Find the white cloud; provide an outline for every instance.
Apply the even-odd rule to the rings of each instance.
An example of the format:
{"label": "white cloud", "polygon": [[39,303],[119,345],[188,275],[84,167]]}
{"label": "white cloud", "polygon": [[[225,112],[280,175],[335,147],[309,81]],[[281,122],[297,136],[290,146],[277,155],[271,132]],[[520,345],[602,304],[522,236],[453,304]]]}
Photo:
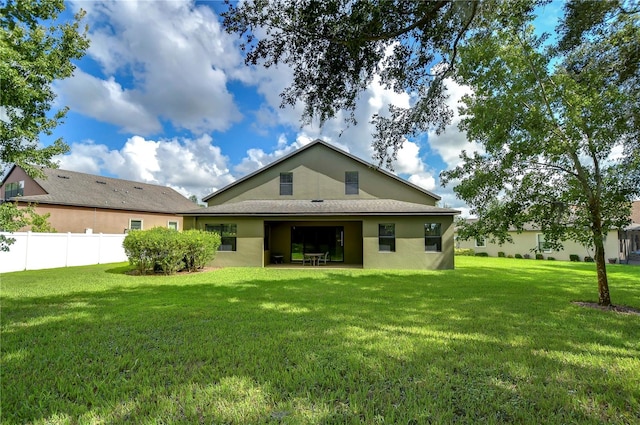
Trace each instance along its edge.
{"label": "white cloud", "polygon": [[119,178],[168,186],[172,187],[187,197],[194,194],[199,198],[205,196],[235,180],[228,170],[228,158],[222,155],[220,148],[213,145],[211,137],[207,135],[195,139],[148,140],[139,136],[130,137],[120,150],[110,150],[107,146],[89,141],[71,144],[71,154],[58,157],[60,168],[94,174],[113,175]]}
{"label": "white cloud", "polygon": [[[59,85],[60,93],[77,112],[120,126],[131,133],[144,134],[158,133],[160,120],[168,120],[177,128],[183,128],[197,134],[215,130],[227,130],[231,124],[240,120],[241,116],[227,87],[228,75],[244,67],[240,53],[233,43],[234,38],[224,32],[212,10],[206,6],[195,6],[191,0],[155,2],[141,1],[109,1],[93,2],[79,1],[73,6],[84,8],[87,12],[91,43],[88,53],[100,66],[105,78],[101,80],[96,77],[88,78],[86,73],[79,71],[75,76]],[[134,111],[142,120],[126,119],[128,109]],[[82,96],[83,91],[91,96]]]}

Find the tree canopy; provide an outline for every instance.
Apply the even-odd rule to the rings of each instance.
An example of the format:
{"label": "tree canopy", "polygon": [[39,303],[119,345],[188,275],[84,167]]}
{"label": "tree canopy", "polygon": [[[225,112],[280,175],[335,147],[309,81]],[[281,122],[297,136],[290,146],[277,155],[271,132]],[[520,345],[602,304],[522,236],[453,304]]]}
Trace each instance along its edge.
{"label": "tree canopy", "polygon": [[0,82],[2,89],[0,93],[0,167],[11,163],[19,165],[32,175],[40,175],[38,166],[54,167],[51,157],[68,151],[68,147],[61,138],[45,148],[39,145],[40,134],[52,134],[53,129],[59,124],[67,112],[66,107],[49,115],[55,96],[52,86],[53,81],[71,76],[74,69],[73,60],[81,58],[88,46],[87,31],[81,32],[79,27],[83,12],[78,13],[72,22],[58,22],[64,7],[64,0],[37,0],[31,1],[5,0],[0,6]]}

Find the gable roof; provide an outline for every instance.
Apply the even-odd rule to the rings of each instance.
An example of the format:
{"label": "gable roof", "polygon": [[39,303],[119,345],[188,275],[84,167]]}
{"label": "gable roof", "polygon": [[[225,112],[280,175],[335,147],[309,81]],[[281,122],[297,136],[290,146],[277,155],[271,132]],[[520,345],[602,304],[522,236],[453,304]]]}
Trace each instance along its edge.
{"label": "gable roof", "polygon": [[452,209],[388,199],[355,199],[351,200],[250,200],[218,205],[180,213],[185,216],[222,216],[226,215],[241,216],[289,216],[293,215],[304,216],[321,216],[404,215],[408,216],[415,215],[423,216],[428,215],[458,215],[460,211]]}
{"label": "gable roof", "polygon": [[205,202],[212,198],[253,177],[267,170],[272,168],[294,156],[299,154],[316,145],[321,145],[355,161],[402,183],[427,195],[432,197],[436,200],[440,200],[441,197],[402,178],[371,163],[365,161],[324,141],[320,139],[317,139],[312,142],[288,154],[257,170],[210,194],[202,199]]}
{"label": "gable roof", "polygon": [[46,178],[36,178],[32,179],[48,194],[15,197],[10,200],[45,204],[126,210],[145,212],[172,213],[196,208],[195,204],[173,189],[168,187],[65,170],[60,169],[42,168]]}

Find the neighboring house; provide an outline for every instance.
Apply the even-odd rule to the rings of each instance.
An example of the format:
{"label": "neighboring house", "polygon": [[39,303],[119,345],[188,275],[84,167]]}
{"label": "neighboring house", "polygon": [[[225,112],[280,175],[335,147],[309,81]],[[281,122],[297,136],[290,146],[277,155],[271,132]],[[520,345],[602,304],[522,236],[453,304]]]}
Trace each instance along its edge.
{"label": "neighboring house", "polygon": [[0,202],[15,201],[20,206],[35,205],[35,213],[42,215],[50,213],[49,222],[58,232],[85,233],[122,233],[130,229],[148,229],[158,226],[182,230],[183,218],[176,212],[196,208],[195,204],[174,190],[167,187],[64,170],[43,168],[45,178],[31,178],[20,166],[13,166],[2,182],[0,189]]}
{"label": "neighboring house", "polygon": [[453,218],[459,211],[437,207],[438,196],[320,140],[317,140],[204,198],[209,206],[198,211],[184,211],[185,228],[194,228],[220,232],[222,237],[222,244],[213,264],[221,266],[264,266],[272,262],[302,263],[308,253],[327,255],[328,264],[341,264],[366,268],[425,269],[449,269],[454,267]]}
{"label": "neighboring house", "polygon": [[[557,260],[562,260],[569,261],[571,255],[577,255],[583,262],[585,257],[594,257],[593,249],[584,246],[576,242],[568,241],[563,242],[564,249],[559,251],[550,249],[545,243],[543,233],[538,229],[530,225],[525,225],[524,230],[520,233],[515,231],[509,232],[513,242],[500,245],[497,243],[491,243],[488,238],[480,237],[463,241],[456,238],[455,246],[459,249],[473,249],[475,253],[486,253],[490,256],[498,256],[498,252],[503,252],[507,256],[515,256],[517,253],[523,256],[528,255],[534,259],[536,253],[542,254],[545,259],[551,257]],[[618,230],[611,230],[607,235],[605,239],[605,258],[612,258],[621,260],[619,257]]]}
{"label": "neighboring house", "polygon": [[632,203],[631,220],[630,225],[619,231],[620,253],[620,260],[629,264],[640,264],[640,201],[635,201]]}

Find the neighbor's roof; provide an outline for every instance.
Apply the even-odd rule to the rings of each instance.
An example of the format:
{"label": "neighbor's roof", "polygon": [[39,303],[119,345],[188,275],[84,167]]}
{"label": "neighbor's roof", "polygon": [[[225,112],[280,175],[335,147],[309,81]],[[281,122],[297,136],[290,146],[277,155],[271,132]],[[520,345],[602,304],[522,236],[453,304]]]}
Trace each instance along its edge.
{"label": "neighbor's roof", "polygon": [[168,187],[100,176],[59,169],[42,168],[46,178],[35,178],[36,183],[48,194],[16,197],[11,200],[44,204],[101,208],[147,212],[172,213],[195,208],[194,203],[173,189]]}
{"label": "neighbor's roof", "polygon": [[245,176],[224,187],[213,193],[208,195],[202,199],[205,202],[221,193],[226,191],[231,188],[252,177],[263,172],[316,145],[322,145],[332,150],[379,172],[385,175],[432,197],[436,200],[440,200],[441,197],[396,175],[379,167],[367,162],[320,139],[316,139],[316,140],[296,150],[261,168],[256,171]]}
{"label": "neighbor's roof", "polygon": [[250,200],[212,206],[194,211],[184,211],[180,215],[191,216],[220,216],[224,215],[243,216],[317,216],[394,215],[419,216],[426,215],[458,215],[459,211],[451,209],[387,199],[355,199],[351,200]]}

